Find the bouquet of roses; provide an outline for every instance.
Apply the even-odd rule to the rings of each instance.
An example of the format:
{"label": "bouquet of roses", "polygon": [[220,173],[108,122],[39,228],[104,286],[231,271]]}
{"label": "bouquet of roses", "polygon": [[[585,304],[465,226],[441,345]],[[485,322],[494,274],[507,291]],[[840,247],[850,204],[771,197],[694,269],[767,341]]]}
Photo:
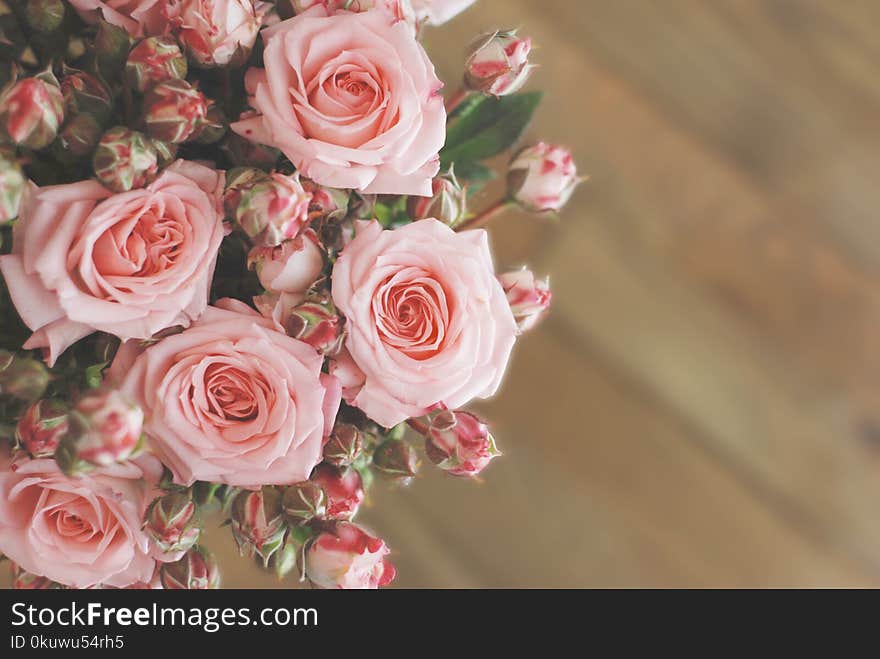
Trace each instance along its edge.
{"label": "bouquet of roses", "polygon": [[518,91],[530,73],[529,40],[502,30],[481,36],[470,47],[461,89],[445,98],[419,35],[469,6],[469,0],[0,0],[0,270],[4,284],[0,294],[0,550],[13,565],[15,587],[210,588],[219,584],[216,562],[198,540],[207,513],[222,514],[239,549],[282,576],[292,572],[318,587],[378,587],[395,577],[384,541],[352,521],[375,476],[407,482],[416,474],[420,442],[428,461],[455,476],[475,476],[498,454],[487,424],[461,407],[497,391],[517,335],[534,325],[551,300],[547,284],[523,269],[496,276],[483,224],[512,203],[539,214],[559,210],[579,180],[569,152],[542,143],[518,150],[509,162],[505,197],[477,215],[467,211],[467,200],[495,175],[484,161],[514,148],[541,96]]}

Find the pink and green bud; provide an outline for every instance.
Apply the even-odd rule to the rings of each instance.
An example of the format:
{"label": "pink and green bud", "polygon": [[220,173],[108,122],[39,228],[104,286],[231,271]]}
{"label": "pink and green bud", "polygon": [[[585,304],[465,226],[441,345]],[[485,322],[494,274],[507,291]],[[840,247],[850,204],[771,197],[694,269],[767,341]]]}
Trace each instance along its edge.
{"label": "pink and green bud", "polygon": [[230,515],[232,533],[241,555],[258,555],[266,566],[273,554],[282,547],[287,532],[282,504],[282,493],[274,486],[264,486],[261,490],[253,491],[243,490],[237,495],[232,504]]}
{"label": "pink and green bud", "polygon": [[529,38],[517,38],[515,31],[497,31],[482,36],[472,44],[465,66],[465,85],[472,90],[498,97],[514,93],[522,87],[528,78],[533,67],[527,60],[532,46]]}
{"label": "pink and green bud", "polygon": [[125,398],[119,391],[112,389],[97,389],[86,394],[77,403],[69,416],[70,429],[55,453],[56,460],[64,472],[71,473],[95,467],[103,467],[127,460],[139,446],[144,418],[143,411],[136,405]]}
{"label": "pink and green bud", "polygon": [[18,590],[38,590],[61,589],[61,585],[45,577],[33,574],[25,570],[15,563],[11,563],[11,588]]}
{"label": "pink and green bud", "polygon": [[407,206],[408,213],[412,219],[419,220],[429,218],[434,218],[453,228],[462,222],[467,216],[467,190],[460,185],[452,172],[447,175],[436,177],[432,183],[432,196],[428,197],[410,196]]}
{"label": "pink and green bud", "polygon": [[533,273],[526,268],[501,274],[497,277],[505,292],[519,332],[523,333],[531,329],[544,317],[550,306],[552,295],[547,278],[543,280],[536,279]]}
{"label": "pink and green bud", "polygon": [[29,27],[40,32],[52,32],[60,28],[64,19],[65,7],[63,0],[28,0],[25,4],[25,19]]}
{"label": "pink and green bud", "polygon": [[93,114],[80,114],[72,117],[65,123],[58,137],[56,144],[62,159],[68,155],[77,158],[85,158],[93,153],[103,132],[102,127]]}
{"label": "pink and green bud", "polygon": [[64,403],[55,399],[42,399],[29,406],[21,416],[16,426],[15,434],[18,444],[34,458],[43,458],[53,456],[62,439],[68,431],[68,409]]}
{"label": "pink and green bud", "polygon": [[344,337],[342,329],[342,321],[331,301],[327,299],[306,301],[294,307],[282,322],[283,327],[288,335],[311,345],[315,350],[324,355],[334,355],[340,350]]}
{"label": "pink and green bud", "polygon": [[196,544],[201,532],[196,515],[197,509],[189,493],[183,492],[173,492],[156,499],[151,503],[146,513],[144,530],[161,552],[171,554],[188,550]]}
{"label": "pink and green bud", "polygon": [[426,453],[431,461],[440,468],[455,476],[474,476],[480,473],[492,459],[500,454],[495,445],[494,440],[486,424],[473,414],[466,412],[443,411],[432,418],[426,437]]}
{"label": "pink and green bud", "polygon": [[377,447],[373,455],[372,464],[375,470],[385,477],[398,481],[402,484],[408,484],[417,473],[419,468],[418,458],[415,450],[408,442],[394,439],[389,439]]}
{"label": "pink and green bud", "polygon": [[214,144],[224,137],[228,129],[228,123],[225,115],[220,106],[213,104],[209,104],[206,116],[199,122],[193,135],[192,140],[201,144]]}
{"label": "pink and green bud", "polygon": [[357,470],[350,468],[342,469],[326,464],[316,466],[310,480],[316,483],[324,490],[326,498],[326,518],[334,520],[350,520],[355,516],[364,499],[365,494],[361,477]]}
{"label": "pink and green bud", "polygon": [[179,0],[168,5],[167,16],[172,29],[196,65],[203,67],[237,67],[244,63],[253,48],[264,16],[270,5],[258,0],[226,0],[219,2],[200,0]]}
{"label": "pink and green bud", "polygon": [[297,176],[278,173],[267,174],[259,170],[236,170],[230,174],[224,199],[227,212],[252,239],[259,244],[273,246],[296,237],[309,221],[309,204],[312,196],[304,190]]}
{"label": "pink and green bud", "polygon": [[156,177],[159,167],[159,157],[154,141],[142,133],[121,126],[109,129],[100,139],[93,158],[93,167],[98,180],[106,187],[115,192],[122,192],[146,186]]}
{"label": "pink and green bud", "polygon": [[220,585],[220,576],[216,560],[210,551],[200,545],[196,545],[190,549],[177,561],[162,564],[160,568],[160,579],[164,589],[217,589]]}
{"label": "pink and green bud", "polygon": [[202,93],[185,80],[173,79],[157,84],[148,90],[144,98],[144,120],[147,134],[154,138],[165,142],[178,143],[184,142],[194,134],[200,122],[207,118],[207,100]]}
{"label": "pink and green bud", "polygon": [[325,462],[338,467],[349,466],[360,456],[363,450],[363,436],[360,430],[352,424],[341,422],[337,422],[323,449],[323,458]]}
{"label": "pink and green bud", "polygon": [[62,93],[59,84],[50,70],[37,76],[19,80],[0,96],[0,126],[7,137],[16,144],[27,149],[41,149],[49,145],[55,138],[64,120],[64,106]]}
{"label": "pink and green bud", "polygon": [[31,403],[42,397],[49,383],[50,375],[44,364],[37,360],[12,353],[0,349],[0,395],[10,396],[24,402]]}
{"label": "pink and green bud", "polygon": [[359,526],[349,522],[339,522],[329,530],[323,532],[312,541],[305,554],[305,575],[315,587],[329,589],[375,589],[389,584],[397,574],[394,567],[386,558],[390,551],[385,542]]}
{"label": "pink and green bud", "polygon": [[15,161],[0,156],[0,225],[5,223],[17,217],[19,213],[23,193],[27,184],[23,171]]}
{"label": "pink and green bud", "polygon": [[63,95],[65,113],[68,118],[84,114],[92,115],[98,122],[106,121],[113,109],[113,101],[107,86],[95,76],[84,71],[68,68],[60,83],[60,87]]}
{"label": "pink and green bud", "polygon": [[509,195],[523,208],[531,212],[551,212],[560,210],[569,200],[575,188],[583,179],[578,177],[575,163],[569,150],[563,147],[549,145],[542,142],[526,148],[515,155],[508,169],[507,182]]}
{"label": "pink and green bud", "polygon": [[248,267],[255,270],[262,286],[271,293],[295,293],[304,294],[316,281],[321,274],[324,266],[324,251],[320,244],[316,232],[307,228],[299,236],[273,247],[255,246],[248,255]]}
{"label": "pink and green bud", "polygon": [[305,481],[285,488],[282,500],[282,506],[284,514],[290,523],[296,526],[301,526],[310,522],[315,519],[322,519],[326,514],[326,497],[322,487],[310,481]]}
{"label": "pink and green bud", "polygon": [[185,79],[187,72],[187,60],[175,39],[167,36],[153,36],[145,39],[132,49],[128,56],[125,68],[128,81],[131,87],[138,92],[143,93],[156,84],[175,79]]}

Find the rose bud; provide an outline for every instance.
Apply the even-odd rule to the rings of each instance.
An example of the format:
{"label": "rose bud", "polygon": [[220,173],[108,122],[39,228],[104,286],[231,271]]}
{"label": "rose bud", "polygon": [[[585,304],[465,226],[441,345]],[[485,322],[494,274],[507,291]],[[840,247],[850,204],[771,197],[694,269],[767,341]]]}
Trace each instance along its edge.
{"label": "rose bud", "polygon": [[18,216],[23,192],[26,186],[26,180],[20,167],[15,161],[0,157],[0,226]]}
{"label": "rose bud", "polygon": [[514,31],[498,31],[481,37],[472,44],[465,66],[465,83],[469,89],[493,96],[502,96],[514,93],[521,88],[529,76],[533,66],[528,63],[528,56],[531,49],[530,38],[521,39],[517,37]]}
{"label": "rose bud", "polygon": [[146,186],[157,176],[159,165],[159,156],[153,140],[141,133],[121,126],[112,128],[101,137],[93,157],[93,167],[98,180],[106,187],[115,192],[122,192]]}
{"label": "rose bud", "polygon": [[64,101],[65,114],[68,118],[84,114],[91,115],[100,122],[106,121],[113,109],[113,101],[107,86],[95,76],[86,72],[66,67],[66,74],[61,78],[60,86]]}
{"label": "rose bud", "polygon": [[173,79],[155,85],[144,96],[144,120],[147,134],[154,138],[165,142],[180,143],[192,136],[200,122],[207,117],[207,102],[203,94],[186,81]]}
{"label": "rose bud", "polygon": [[30,149],[41,149],[50,144],[55,138],[64,119],[63,98],[59,84],[49,70],[38,76],[21,79],[0,96],[0,124],[10,140],[20,146]]}
{"label": "rose bud", "polygon": [[286,487],[282,499],[282,506],[284,513],[292,524],[301,526],[315,519],[322,519],[326,513],[326,497],[322,488],[311,480]]}
{"label": "rose bud", "polygon": [[102,128],[95,117],[90,114],[82,114],[74,116],[67,121],[59,134],[56,144],[61,160],[65,159],[69,156],[76,158],[82,158],[92,154],[103,132]]}
{"label": "rose bud", "polygon": [[583,180],[577,176],[577,171],[571,153],[563,147],[552,146],[542,142],[522,150],[514,157],[508,169],[507,182],[509,195],[523,208],[531,212],[558,211],[567,203],[575,188]]}
{"label": "rose bud", "polygon": [[426,453],[431,461],[442,469],[456,476],[474,476],[482,471],[494,457],[500,455],[487,425],[474,415],[467,412],[444,411],[434,417],[431,422],[426,438]]}
{"label": "rose bud", "polygon": [[526,268],[501,274],[498,279],[507,296],[508,302],[517,324],[518,331],[522,333],[532,329],[545,314],[549,308],[552,297],[548,280],[537,280],[532,272]]}
{"label": "rose bud", "polygon": [[146,513],[144,531],[153,541],[160,551],[167,554],[189,550],[198,541],[201,530],[197,523],[196,512],[196,506],[189,493],[179,492],[173,492],[157,498],[149,506]]}
{"label": "rose bud", "polygon": [[29,27],[40,32],[51,32],[58,29],[61,25],[64,19],[65,7],[63,0],[29,0],[25,5],[25,19]]}
{"label": "rose bud", "polygon": [[399,481],[403,484],[408,484],[417,473],[419,466],[415,449],[405,441],[391,439],[386,441],[377,448],[373,455],[373,467],[380,473],[385,476]]}
{"label": "rose bud", "polygon": [[297,236],[308,221],[308,212],[311,196],[304,190],[297,177],[277,173],[267,174],[258,170],[244,170],[231,173],[224,200],[228,214],[242,227],[246,234],[260,244],[274,246]]}
{"label": "rose bud", "polygon": [[317,234],[311,229],[307,229],[294,239],[285,241],[281,245],[273,247],[255,246],[248,255],[248,267],[255,270],[262,286],[268,291],[274,293],[305,293],[315,282],[321,274],[324,264],[324,254],[318,240]]}
{"label": "rose bud", "polygon": [[267,565],[269,558],[283,545],[286,529],[282,505],[282,495],[276,487],[264,486],[261,490],[253,491],[243,490],[237,495],[232,504],[230,516],[232,533],[241,554],[246,555],[258,554],[263,560],[263,564]]}
{"label": "rose bud", "polygon": [[11,567],[11,585],[13,589],[22,590],[39,590],[58,589],[62,587],[58,584],[45,577],[36,575],[26,571],[15,563],[10,563]]}
{"label": "rose bud", "polygon": [[264,16],[269,6],[263,2],[251,0],[229,0],[222,2],[206,2],[202,0],[181,0],[175,3],[169,3],[167,14],[172,29],[194,62],[201,67],[239,66],[245,62],[253,47]]}
{"label": "rose bud", "polygon": [[325,462],[337,466],[349,466],[359,457],[363,449],[363,437],[361,431],[355,426],[349,423],[337,422],[323,449],[323,457]]}
{"label": "rose bud", "polygon": [[342,321],[331,301],[327,300],[310,300],[297,305],[282,319],[282,326],[288,335],[311,345],[315,350],[324,355],[332,355],[338,352],[344,339],[344,335],[341,329]]}
{"label": "rose bud", "polygon": [[354,469],[339,469],[330,465],[317,465],[310,479],[322,487],[326,496],[326,518],[336,520],[349,520],[354,517],[363,501],[365,495],[360,474]]}
{"label": "rose bud", "polygon": [[335,525],[332,531],[323,532],[309,545],[305,557],[305,574],[315,587],[322,588],[358,589],[374,589],[387,585],[395,578],[395,568],[385,558],[390,551],[382,540],[373,536],[361,527],[349,522],[340,522]]}
{"label": "rose bud", "polygon": [[225,115],[220,107],[215,104],[209,104],[206,116],[198,122],[195,133],[192,135],[192,140],[201,144],[214,144],[224,137],[228,129],[228,123]]}
{"label": "rose bud", "polygon": [[28,403],[35,401],[43,395],[49,382],[50,376],[44,364],[38,360],[14,354],[4,350],[0,350],[0,394],[9,396]]}
{"label": "rose bud", "polygon": [[160,568],[160,577],[163,588],[168,589],[215,589],[220,587],[220,577],[218,567],[212,554],[204,547],[197,545],[189,550],[177,561],[162,564]]}
{"label": "rose bud", "polygon": [[52,457],[68,429],[68,410],[64,403],[55,399],[42,399],[28,407],[20,418],[16,426],[15,434],[17,442],[34,458]]}
{"label": "rose bud", "polygon": [[143,40],[130,51],[126,63],[126,75],[132,88],[142,94],[155,84],[175,79],[185,79],[187,72],[187,61],[175,39],[167,36],[154,36]]}
{"label": "rose bud", "polygon": [[428,218],[433,218],[437,219],[453,228],[463,221],[467,215],[466,203],[467,199],[467,191],[457,181],[451,170],[448,175],[436,177],[432,182],[432,197],[422,197],[412,196],[408,198],[407,211],[411,218],[417,220]]}
{"label": "rose bud", "polygon": [[86,469],[90,466],[108,466],[128,459],[137,447],[140,441],[144,417],[141,409],[123,397],[121,393],[112,389],[97,389],[86,394],[77,403],[69,415],[70,428],[57,450],[55,459],[66,473]]}

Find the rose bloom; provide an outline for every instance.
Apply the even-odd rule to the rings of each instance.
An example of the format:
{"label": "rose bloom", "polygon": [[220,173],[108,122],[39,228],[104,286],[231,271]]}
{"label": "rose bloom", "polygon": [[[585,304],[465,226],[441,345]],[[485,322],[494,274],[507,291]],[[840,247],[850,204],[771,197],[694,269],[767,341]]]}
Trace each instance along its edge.
{"label": "rose bloom", "polygon": [[330,16],[324,7],[319,6],[264,30],[264,69],[250,69],[246,81],[257,116],[233,124],[232,128],[245,138],[280,148],[300,172],[319,184],[341,188],[355,188],[368,193],[431,195],[431,180],[439,169],[438,152],[445,140],[445,108],[438,92],[442,86],[426,53],[404,21],[391,22],[383,12],[343,13]]}
{"label": "rose bloom", "polygon": [[253,47],[265,13],[269,5],[258,0],[170,0],[167,4],[166,14],[174,32],[197,64],[208,67],[234,65],[241,64]]}
{"label": "rose bloom", "polygon": [[187,325],[205,310],[209,285],[223,233],[220,199],[224,174],[191,162],[177,161],[144,189],[115,194],[93,181],[30,189],[14,232],[12,255],[0,256],[0,267],[16,309],[27,326],[34,332],[24,345],[26,349],[47,348],[50,366],[70,344],[98,329],[121,338],[148,338],[158,331],[176,325]]}
{"label": "rose bloom", "polygon": [[71,587],[84,588],[100,584],[116,587],[125,587],[138,582],[150,582],[156,562],[150,556],[148,539],[141,529],[146,508],[157,492],[155,485],[161,475],[161,465],[153,457],[145,456],[136,461],[97,470],[78,477],[65,476],[52,459],[11,458],[8,452],[0,450],[0,551],[25,570]]}
{"label": "rose bloom", "polygon": [[309,345],[276,331],[271,320],[265,319],[241,302],[224,299],[223,308],[210,306],[200,320],[181,333],[169,336],[143,350],[134,342],[123,345],[110,369],[109,379],[118,382],[121,391],[140,404],[146,416],[144,431],[163,463],[172,470],[176,482],[188,485],[199,479],[251,488],[269,484],[285,485],[307,480],[312,469],[321,459],[323,440],[330,434],[340,400],[340,388],[335,378],[321,373],[323,359]]}
{"label": "rose bloom", "polygon": [[133,37],[152,36],[162,34],[167,28],[167,21],[164,15],[163,7],[168,0],[69,0],[70,3],[85,22],[95,24],[102,19],[111,24],[124,29]]}
{"label": "rose bloom", "polygon": [[412,5],[417,17],[422,20],[426,19],[429,24],[434,25],[439,25],[445,23],[474,4],[475,0],[411,0]]}
{"label": "rose bloom", "polygon": [[390,550],[382,540],[371,535],[359,526],[351,523],[341,522],[336,525],[333,531],[323,532],[310,545],[305,556],[305,569],[308,579],[318,588],[363,589],[375,589],[391,582],[395,576],[395,570],[392,564],[385,559]]}
{"label": "rose bloom", "polygon": [[[436,219],[425,219],[392,231],[383,231],[379,223],[359,223],[357,236],[342,252],[332,274],[332,300],[348,320],[347,353],[335,369],[345,375],[343,383],[350,402],[386,428],[425,413],[437,404],[456,409],[474,398],[491,396],[500,384],[515,339],[516,326],[501,285],[496,280],[485,230],[457,233]],[[361,373],[362,384],[358,387],[354,382],[349,358]]]}

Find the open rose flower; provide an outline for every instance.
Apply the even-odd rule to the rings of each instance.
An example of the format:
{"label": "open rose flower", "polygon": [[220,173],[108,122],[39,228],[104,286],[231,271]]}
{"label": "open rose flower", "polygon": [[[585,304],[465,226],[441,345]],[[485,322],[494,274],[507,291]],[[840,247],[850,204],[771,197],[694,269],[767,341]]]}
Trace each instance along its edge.
{"label": "open rose flower", "polygon": [[307,578],[318,588],[360,589],[375,589],[391,582],[395,576],[395,567],[385,558],[390,551],[384,541],[372,535],[362,528],[352,523],[340,522],[330,531],[321,533],[311,544],[305,555],[305,570]]}
{"label": "open rose flower", "polygon": [[323,439],[330,434],[340,399],[340,388],[335,378],[321,373],[322,357],[308,345],[274,330],[273,324],[242,303],[228,300],[224,308],[209,307],[202,318],[182,333],[169,336],[138,353],[140,347],[134,342],[122,346],[111,368],[110,378],[119,382],[121,391],[140,404],[146,415],[144,431],[161,460],[172,470],[176,482],[188,485],[199,479],[251,488],[269,484],[284,485],[304,481],[321,458]]}
{"label": "open rose flower", "polygon": [[71,587],[84,588],[101,584],[116,587],[125,587],[138,582],[150,582],[156,562],[150,557],[148,537],[141,530],[143,515],[156,492],[155,485],[161,475],[161,464],[147,455],[137,461],[102,469],[80,477],[66,477],[52,459],[12,458],[0,450],[0,551],[28,572]]}
{"label": "open rose flower", "polygon": [[163,8],[168,0],[68,0],[83,20],[92,24],[102,20],[125,30],[133,37],[151,36],[161,34],[167,29],[167,21],[164,14]]}
{"label": "open rose flower", "polygon": [[425,20],[432,25],[440,25],[450,20],[463,11],[473,5],[476,0],[411,0],[413,8],[417,17],[421,20]]}
{"label": "open rose flower", "polygon": [[[439,403],[454,409],[477,397],[488,397],[498,389],[515,339],[516,326],[501,285],[496,281],[485,230],[457,233],[435,219],[425,219],[392,231],[383,231],[378,223],[360,223],[356,238],[344,248],[332,274],[333,303],[348,319],[347,352],[334,364],[334,372],[345,373],[343,384],[351,402],[375,421],[388,428],[414,416],[420,416]],[[358,386],[348,357],[362,374],[363,383]]]}
{"label": "open rose flower", "polygon": [[29,190],[14,232],[13,254],[0,257],[0,267],[18,314],[34,333],[23,346],[28,349],[46,348],[50,365],[71,344],[98,329],[124,339],[150,337],[158,331],[176,325],[187,325],[206,308],[208,288],[223,233],[220,203],[224,175],[193,162],[177,161],[147,187],[115,195],[93,180]]}
{"label": "open rose flower", "polygon": [[248,139],[280,148],[302,174],[326,186],[357,189],[370,193],[431,195],[431,180],[439,168],[438,152],[445,140],[445,109],[438,91],[442,87],[425,52],[404,21],[390,22],[384,12],[342,13],[329,16],[326,8],[318,6],[262,31],[265,44],[264,69],[250,69],[246,81],[257,116],[233,124],[233,130]]}
{"label": "open rose flower", "polygon": [[250,53],[256,40],[261,23],[269,5],[258,0],[167,0],[166,14],[174,32],[197,64],[207,67],[240,65]]}

